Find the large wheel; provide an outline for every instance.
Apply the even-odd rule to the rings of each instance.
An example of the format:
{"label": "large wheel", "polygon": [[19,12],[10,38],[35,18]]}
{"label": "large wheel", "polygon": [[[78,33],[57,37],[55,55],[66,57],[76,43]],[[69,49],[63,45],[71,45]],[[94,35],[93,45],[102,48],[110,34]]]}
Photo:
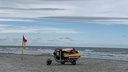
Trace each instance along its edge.
{"label": "large wheel", "polygon": [[72,65],[76,65],[76,60],[74,60],[70,63],[72,63]]}
{"label": "large wheel", "polygon": [[62,60],[61,64],[65,64],[64,60],[63,62]]}
{"label": "large wheel", "polygon": [[48,64],[46,65],[51,65],[52,61],[53,60],[48,59],[46,63]]}

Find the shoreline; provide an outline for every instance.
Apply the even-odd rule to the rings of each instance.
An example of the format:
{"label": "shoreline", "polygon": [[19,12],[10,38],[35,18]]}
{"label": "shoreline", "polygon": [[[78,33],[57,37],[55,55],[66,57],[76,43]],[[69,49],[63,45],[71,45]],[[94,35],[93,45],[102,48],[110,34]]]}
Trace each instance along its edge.
{"label": "shoreline", "polygon": [[[80,57],[80,59],[89,59],[102,60],[106,60],[115,61],[119,61],[128,62],[128,61],[124,60],[119,60],[109,59],[97,58],[92,58],[84,57]],[[54,55],[50,54],[43,53],[41,54],[23,54],[26,56],[43,56],[52,57]],[[0,57],[2,54],[5,55],[17,55],[21,56],[21,54],[10,53],[0,53]]]}
{"label": "shoreline", "polygon": [[77,64],[75,65],[69,64],[71,63],[66,63],[65,65],[61,65],[61,64],[54,61],[54,58],[52,63],[50,66],[46,65],[46,60],[51,57],[52,58],[54,57],[52,57],[48,55],[24,55],[24,59],[22,61],[21,59],[21,55],[19,54],[12,54],[0,53],[0,72],[128,72],[128,61],[124,61],[112,60],[101,59],[87,58],[82,58],[78,59]]}

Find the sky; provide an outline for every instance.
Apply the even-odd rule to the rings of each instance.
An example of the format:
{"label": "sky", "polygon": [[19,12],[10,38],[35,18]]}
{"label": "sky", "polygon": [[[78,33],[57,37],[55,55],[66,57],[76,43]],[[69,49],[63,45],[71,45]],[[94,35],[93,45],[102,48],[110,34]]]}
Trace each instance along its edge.
{"label": "sky", "polygon": [[0,0],[0,45],[8,45],[21,46],[22,44],[22,36],[24,35],[27,40],[27,46],[69,46],[88,47],[123,47],[127,48],[128,46],[128,4],[127,6],[128,1],[126,0],[10,0]]}

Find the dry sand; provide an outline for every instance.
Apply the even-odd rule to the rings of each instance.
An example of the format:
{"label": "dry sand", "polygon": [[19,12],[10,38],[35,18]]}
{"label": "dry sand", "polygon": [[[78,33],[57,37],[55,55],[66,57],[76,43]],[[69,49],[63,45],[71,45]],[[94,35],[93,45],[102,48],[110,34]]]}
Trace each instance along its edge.
{"label": "dry sand", "polygon": [[33,55],[26,55],[24,56],[24,60],[21,60],[21,55],[11,54],[0,54],[0,72],[128,72],[128,62],[126,61],[121,61],[107,60],[97,59],[81,58],[78,60],[76,65],[72,65],[69,63],[64,64],[66,65],[62,65],[53,61],[52,65],[48,66],[46,64],[46,60],[50,57],[47,55],[37,55],[39,56]]}

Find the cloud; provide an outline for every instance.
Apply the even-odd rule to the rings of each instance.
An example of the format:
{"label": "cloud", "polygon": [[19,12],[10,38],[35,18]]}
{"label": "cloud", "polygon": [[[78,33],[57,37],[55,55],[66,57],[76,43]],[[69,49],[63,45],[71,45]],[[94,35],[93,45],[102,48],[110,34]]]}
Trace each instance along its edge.
{"label": "cloud", "polygon": [[72,42],[77,41],[69,37],[61,37],[57,39],[52,39],[47,41],[54,42]]}
{"label": "cloud", "polygon": [[73,41],[75,41],[75,40],[69,37],[65,37],[63,38],[58,38],[61,40]]}
{"label": "cloud", "polygon": [[11,25],[4,24],[0,24],[0,27],[7,27]]}
{"label": "cloud", "polygon": [[30,29],[0,29],[0,33],[34,33],[34,30]]}
{"label": "cloud", "polygon": [[57,16],[59,17],[44,17],[47,18],[51,18],[58,19],[62,19],[73,20],[71,19],[76,20],[74,19],[79,20],[85,20],[89,21],[94,20],[128,20],[128,18],[116,17],[81,17],[69,16],[59,16],[61,17]]}
{"label": "cloud", "polygon": [[79,1],[77,0],[39,0],[42,1]]}
{"label": "cloud", "polygon": [[42,40],[43,42],[42,38],[33,38],[31,42],[29,42],[33,44],[36,43],[41,43]]}
{"label": "cloud", "polygon": [[0,39],[1,42],[5,42],[9,40],[7,39]]}
{"label": "cloud", "polygon": [[35,20],[27,19],[16,19],[12,18],[14,19],[10,18],[11,19],[0,18],[1,23],[3,21],[12,21],[25,22],[33,22]]}
{"label": "cloud", "polygon": [[69,37],[65,37],[65,39],[72,41],[76,41],[75,40]]}
{"label": "cloud", "polygon": [[[13,1],[5,0],[0,0],[0,16],[2,17],[6,17],[15,18],[13,17],[20,18],[34,18],[49,17],[53,18],[54,17],[59,17],[55,19],[60,19],[71,20],[75,21],[77,20],[88,21],[99,22],[117,23],[128,23],[127,19],[125,18],[128,18],[127,0],[118,1],[112,0],[79,0],[11,0]],[[65,19],[64,17],[65,15]]]}
{"label": "cloud", "polygon": [[0,7],[1,10],[23,10],[28,11],[26,10],[31,11],[39,11],[37,10],[42,11],[42,10],[45,11],[52,11],[59,10],[63,10],[65,9],[57,8],[18,8],[14,7],[16,8],[12,7]]}
{"label": "cloud", "polygon": [[65,4],[65,3],[60,2],[56,4],[56,3],[48,1],[49,2],[46,2],[38,0],[35,1],[35,0],[28,1],[24,0],[14,0],[8,3],[8,0],[4,1],[0,1],[0,16],[3,17],[10,17],[14,18],[12,17],[23,18],[36,18],[40,17],[53,16],[58,16],[63,15],[61,16],[69,15],[71,14],[70,9],[74,8],[74,6]]}
{"label": "cloud", "polygon": [[118,24],[122,23],[123,24],[127,24],[128,22],[128,18],[118,17],[78,17],[64,16],[60,16],[56,17],[44,17],[50,19],[64,20],[78,21],[82,21],[93,22],[97,22],[105,24],[110,23],[114,24]]}
{"label": "cloud", "polygon": [[[67,34],[65,33],[70,34],[74,34],[79,33],[81,32],[78,32],[72,29],[61,28],[49,27],[29,27],[29,28],[24,26],[20,26],[6,25],[2,25],[1,23],[0,28],[0,33],[40,33],[53,34],[51,33],[60,34]],[[3,28],[3,26],[4,26],[4,27]],[[15,29],[15,27],[16,27],[16,28]]]}
{"label": "cloud", "polygon": [[71,34],[81,33],[76,31],[75,30],[62,28],[57,28],[51,27],[47,27],[45,28],[39,29],[43,32],[41,33],[56,33],[60,34],[67,33],[73,33]]}
{"label": "cloud", "polygon": [[3,37],[5,38],[1,38],[0,41],[0,45],[17,45],[15,46],[21,45],[22,40],[19,38],[13,38]]}

